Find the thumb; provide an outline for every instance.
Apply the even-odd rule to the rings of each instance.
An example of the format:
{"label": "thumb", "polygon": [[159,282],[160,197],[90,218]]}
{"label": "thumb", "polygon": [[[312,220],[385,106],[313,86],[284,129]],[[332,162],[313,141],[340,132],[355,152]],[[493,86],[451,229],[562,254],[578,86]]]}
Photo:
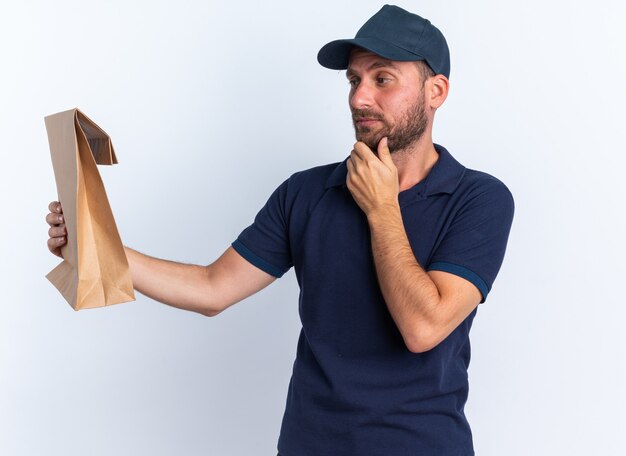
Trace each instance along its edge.
{"label": "thumb", "polygon": [[377,151],[378,153],[378,157],[386,164],[393,164],[393,160],[392,160],[390,151],[388,145],[388,141],[387,137],[383,137],[385,138],[382,138],[378,145]]}

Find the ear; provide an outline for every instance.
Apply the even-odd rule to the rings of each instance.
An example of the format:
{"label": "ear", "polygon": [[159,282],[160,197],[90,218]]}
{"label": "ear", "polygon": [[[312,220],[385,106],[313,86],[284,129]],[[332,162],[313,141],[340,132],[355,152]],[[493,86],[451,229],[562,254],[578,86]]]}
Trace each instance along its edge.
{"label": "ear", "polygon": [[428,79],[425,88],[428,88],[426,96],[428,103],[432,109],[437,109],[443,104],[447,97],[449,90],[449,80],[444,75],[438,74]]}

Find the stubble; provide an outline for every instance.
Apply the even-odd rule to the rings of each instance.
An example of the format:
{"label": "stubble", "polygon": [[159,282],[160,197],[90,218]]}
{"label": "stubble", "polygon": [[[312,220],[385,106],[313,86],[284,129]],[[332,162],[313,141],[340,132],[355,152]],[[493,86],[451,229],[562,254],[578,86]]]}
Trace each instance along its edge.
{"label": "stubble", "polygon": [[[411,106],[404,112],[397,123],[393,125],[386,120],[382,114],[366,109],[354,109],[352,112],[353,124],[357,141],[363,141],[371,150],[376,151],[379,143],[385,135],[388,139],[388,145],[391,153],[404,150],[420,140],[426,130],[428,123],[428,118],[426,114],[424,93],[422,91],[422,96]],[[358,118],[369,118],[379,120],[382,124],[382,128],[375,128],[358,126],[356,122]]]}

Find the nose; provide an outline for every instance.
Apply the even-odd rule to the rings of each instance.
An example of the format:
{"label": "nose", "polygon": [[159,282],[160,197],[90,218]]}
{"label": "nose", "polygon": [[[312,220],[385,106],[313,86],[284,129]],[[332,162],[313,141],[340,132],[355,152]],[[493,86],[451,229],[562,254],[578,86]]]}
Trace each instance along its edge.
{"label": "nose", "polygon": [[354,109],[363,109],[370,108],[374,103],[374,88],[365,81],[361,80],[356,87],[351,89],[349,99],[350,106]]}

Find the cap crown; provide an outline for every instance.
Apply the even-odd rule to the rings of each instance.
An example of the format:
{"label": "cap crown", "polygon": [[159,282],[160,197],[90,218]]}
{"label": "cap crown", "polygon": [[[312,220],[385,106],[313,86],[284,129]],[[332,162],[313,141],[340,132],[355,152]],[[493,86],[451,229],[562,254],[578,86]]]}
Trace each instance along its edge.
{"label": "cap crown", "polygon": [[382,9],[368,20],[358,31],[355,38],[375,38],[385,41],[426,60],[435,72],[449,76],[450,67],[449,50],[445,38],[441,32],[428,20],[394,5],[385,5]]}
{"label": "cap crown", "polygon": [[445,38],[441,32],[426,19],[393,5],[385,5],[360,28],[354,38],[333,41],[322,47],[318,55],[318,60],[323,66],[334,69],[347,69],[351,49],[355,46],[359,46],[385,58],[398,61],[410,61],[425,60],[437,74],[442,74],[449,78],[450,68],[450,60],[449,51]]}

